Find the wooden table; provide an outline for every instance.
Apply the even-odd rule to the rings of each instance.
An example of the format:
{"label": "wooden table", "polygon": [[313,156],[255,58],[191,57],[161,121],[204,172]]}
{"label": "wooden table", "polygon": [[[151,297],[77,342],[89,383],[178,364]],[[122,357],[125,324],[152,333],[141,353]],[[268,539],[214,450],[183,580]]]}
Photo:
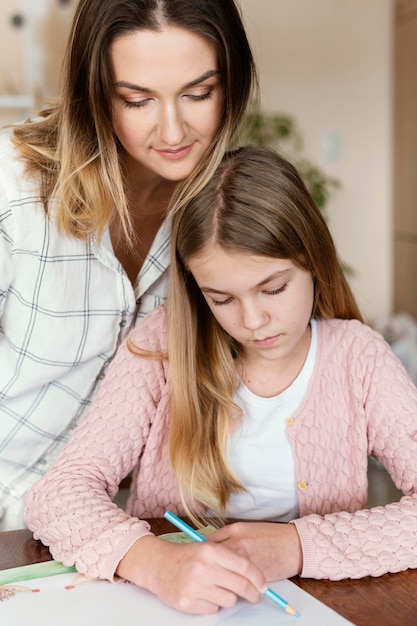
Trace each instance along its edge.
{"label": "wooden table", "polygon": [[[296,578],[290,579],[301,588],[315,597],[358,626],[414,626],[417,622],[417,570],[409,570],[395,574],[389,574],[376,578],[369,577],[358,580],[347,580],[335,582]],[[0,569],[5,569],[50,560],[51,556],[47,548],[33,538],[30,530],[20,530],[0,533]],[[155,535],[173,531],[171,524],[162,518],[148,520]]]}

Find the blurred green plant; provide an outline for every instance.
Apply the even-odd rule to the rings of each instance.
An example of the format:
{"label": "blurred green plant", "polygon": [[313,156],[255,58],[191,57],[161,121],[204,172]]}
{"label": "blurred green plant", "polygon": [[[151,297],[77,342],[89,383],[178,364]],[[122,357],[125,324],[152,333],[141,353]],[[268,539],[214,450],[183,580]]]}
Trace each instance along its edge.
{"label": "blurred green plant", "polygon": [[332,194],[340,185],[340,180],[330,176],[314,163],[302,156],[303,142],[301,133],[294,118],[288,114],[276,113],[267,113],[260,110],[253,105],[249,109],[244,121],[239,137],[239,144],[253,143],[259,145],[268,145],[285,154],[297,168],[306,186],[317,205],[327,218],[326,208]]}
{"label": "blurred green plant", "polygon": [[[249,109],[244,120],[237,143],[241,145],[250,143],[258,145],[268,145],[280,152],[294,164],[312,197],[326,220],[328,219],[327,207],[332,194],[342,185],[338,179],[330,176],[321,168],[303,156],[303,138],[295,118],[288,114],[263,112],[254,103]],[[352,276],[356,272],[342,261],[343,268],[346,274]]]}

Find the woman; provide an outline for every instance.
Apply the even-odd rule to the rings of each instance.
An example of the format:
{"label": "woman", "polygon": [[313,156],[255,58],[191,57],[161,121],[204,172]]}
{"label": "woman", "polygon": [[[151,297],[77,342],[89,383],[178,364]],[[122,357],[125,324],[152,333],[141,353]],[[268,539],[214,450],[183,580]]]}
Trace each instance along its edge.
{"label": "woman", "polygon": [[[417,389],[383,337],[361,322],[361,315],[343,273],[329,229],[294,168],[269,148],[248,146],[228,155],[203,190],[173,216],[170,290],[166,307],[159,307],[144,319],[119,351],[91,407],[60,458],[27,497],[27,521],[34,534],[49,546],[55,559],[70,563],[86,575],[111,579],[115,573],[157,594],[162,600],[185,611],[210,613],[234,603],[239,595],[254,603],[265,582],[300,575],[312,578],[357,578],[417,567]],[[168,510],[204,523],[214,517],[245,520],[210,533],[207,543],[174,546],[152,535],[144,519],[161,516]],[[404,497],[383,507],[366,508],[368,453],[385,465]],[[111,502],[121,478],[135,467],[127,513]]]}
{"label": "woman", "polygon": [[238,8],[233,0],[81,0],[76,10],[64,65],[61,96],[56,106],[43,112],[42,117],[3,133],[0,140],[0,321],[0,530],[22,527],[23,498],[30,485],[45,472],[89,403],[119,344],[136,321],[165,300],[169,259],[170,224],[165,218],[170,204],[188,199],[209,179],[244,114],[255,77],[253,60]]}

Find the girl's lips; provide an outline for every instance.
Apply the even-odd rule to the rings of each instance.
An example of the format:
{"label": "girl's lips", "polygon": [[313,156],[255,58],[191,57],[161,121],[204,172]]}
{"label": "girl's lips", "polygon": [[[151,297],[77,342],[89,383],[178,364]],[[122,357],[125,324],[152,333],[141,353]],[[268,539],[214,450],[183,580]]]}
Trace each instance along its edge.
{"label": "girl's lips", "polygon": [[183,158],[189,154],[193,147],[193,143],[189,145],[175,150],[156,150],[157,153],[164,158],[170,160],[178,160]]}
{"label": "girl's lips", "polygon": [[258,347],[270,347],[276,344],[280,336],[280,334],[276,334],[278,335],[271,336],[264,339],[254,340],[254,344]]}

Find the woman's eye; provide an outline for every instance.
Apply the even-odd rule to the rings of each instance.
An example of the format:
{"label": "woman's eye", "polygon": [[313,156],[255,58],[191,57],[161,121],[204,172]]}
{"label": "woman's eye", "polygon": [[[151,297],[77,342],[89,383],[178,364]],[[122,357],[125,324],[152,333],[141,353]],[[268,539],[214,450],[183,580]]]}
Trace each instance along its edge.
{"label": "woman's eye", "polygon": [[185,97],[193,101],[204,101],[210,99],[212,96],[212,91],[210,91],[205,93],[199,94],[184,94]]}
{"label": "woman's eye", "polygon": [[123,103],[125,107],[130,108],[140,108],[146,105],[146,104],[149,100],[147,98],[146,100],[134,101],[127,100],[123,100]]}

